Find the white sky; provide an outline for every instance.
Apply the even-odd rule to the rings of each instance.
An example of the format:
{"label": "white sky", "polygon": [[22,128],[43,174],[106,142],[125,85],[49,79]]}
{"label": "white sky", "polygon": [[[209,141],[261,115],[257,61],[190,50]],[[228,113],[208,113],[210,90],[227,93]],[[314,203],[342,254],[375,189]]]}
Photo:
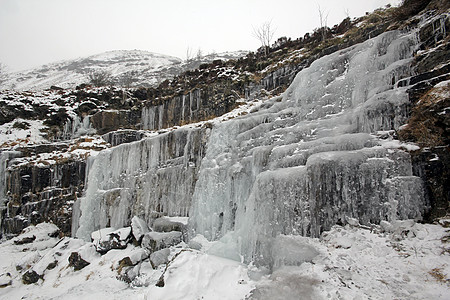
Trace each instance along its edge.
{"label": "white sky", "polygon": [[10,71],[21,70],[60,60],[76,58],[100,53],[104,51],[138,49],[185,58],[188,46],[194,52],[201,48],[203,54],[237,50],[256,50],[259,46],[259,41],[252,36],[253,27],[257,27],[265,21],[272,20],[272,26],[276,29],[274,38],[285,36],[295,38],[299,37],[319,26],[318,5],[328,13],[328,27],[338,23],[349,13],[351,17],[362,16],[367,11],[372,11],[389,3],[396,5],[400,0],[276,0],[272,1],[260,0],[229,0],[225,1],[209,0],[26,0],[0,0],[0,62],[7,66]]}

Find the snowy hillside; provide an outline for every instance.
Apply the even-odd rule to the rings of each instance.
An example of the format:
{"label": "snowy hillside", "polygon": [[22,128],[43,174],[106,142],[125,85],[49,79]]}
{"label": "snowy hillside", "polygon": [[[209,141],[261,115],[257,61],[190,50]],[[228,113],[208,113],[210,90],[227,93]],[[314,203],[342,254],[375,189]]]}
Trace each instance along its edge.
{"label": "snowy hillside", "polygon": [[211,62],[217,59],[225,60],[237,58],[248,53],[244,51],[229,52],[216,54],[209,54],[201,57],[197,57],[187,62],[183,62],[180,58],[139,50],[118,50],[116,51],[111,51],[87,57],[47,64],[30,70],[19,72],[9,74],[8,80],[3,84],[2,89],[26,90],[38,90],[47,89],[52,86],[56,86],[64,88],[73,88],[83,83],[89,83],[89,75],[96,72],[106,72],[111,75],[111,79],[115,85],[124,86],[142,86],[146,87],[153,86],[160,82],[173,77],[181,73],[186,70],[196,68],[201,64]]}

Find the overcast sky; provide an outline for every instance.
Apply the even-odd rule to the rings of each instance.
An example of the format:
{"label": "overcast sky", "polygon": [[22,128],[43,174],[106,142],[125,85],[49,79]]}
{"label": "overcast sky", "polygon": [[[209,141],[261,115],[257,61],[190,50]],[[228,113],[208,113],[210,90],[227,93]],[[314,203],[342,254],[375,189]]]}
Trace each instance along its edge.
{"label": "overcast sky", "polygon": [[0,0],[0,62],[7,66],[10,71],[17,71],[52,62],[91,55],[111,50],[121,50],[138,49],[185,58],[188,47],[195,53],[199,48],[204,53],[243,50],[256,50],[260,43],[252,35],[253,28],[270,19],[275,30],[274,38],[285,36],[295,38],[299,37],[319,26],[318,6],[328,13],[328,26],[338,23],[348,14],[352,17],[364,15],[365,11],[372,11],[389,3],[396,5],[400,0],[272,0],[230,0],[224,1],[204,0],[15,0]]}

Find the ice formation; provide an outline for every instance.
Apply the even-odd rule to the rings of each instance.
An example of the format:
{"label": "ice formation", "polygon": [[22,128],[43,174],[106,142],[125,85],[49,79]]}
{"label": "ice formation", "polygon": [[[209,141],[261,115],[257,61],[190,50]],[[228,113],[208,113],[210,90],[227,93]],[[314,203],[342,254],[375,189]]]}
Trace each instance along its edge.
{"label": "ice formation", "polygon": [[63,132],[61,139],[71,139],[84,135],[90,134],[94,134],[96,131],[92,126],[90,122],[90,116],[86,116],[82,118],[74,114],[65,122]]}
{"label": "ice formation", "polygon": [[7,181],[7,172],[8,162],[15,157],[19,156],[22,153],[15,151],[4,151],[0,152],[0,224],[2,224],[2,219],[3,215],[6,210],[5,204],[7,203],[7,199],[5,193],[7,184],[6,179]]}
{"label": "ice formation", "polygon": [[[135,214],[150,223],[155,212],[171,216],[190,216],[189,226],[192,234],[201,234],[210,240],[222,239],[225,251],[237,253],[244,261],[273,266],[284,263],[270,252],[287,235],[317,236],[335,224],[352,217],[363,223],[409,218],[420,218],[426,206],[421,180],[412,174],[410,155],[402,150],[384,145],[377,132],[398,129],[406,120],[409,105],[405,87],[396,86],[397,81],[411,76],[410,64],[417,43],[415,33],[405,34],[398,31],[390,31],[363,43],[334,53],[317,60],[297,75],[294,81],[282,96],[269,100],[248,115],[218,124],[211,130],[186,128],[106,150],[90,161],[87,189],[74,212],[74,231],[78,237],[89,238],[91,232],[107,226],[119,228],[128,225]],[[160,109],[156,107],[143,110],[144,129],[157,129],[161,127]],[[310,257],[314,252],[306,246],[301,246]],[[206,153],[201,152],[209,135]]]}
{"label": "ice formation", "polygon": [[88,175],[87,186],[84,197],[79,199],[75,205],[73,219],[73,232],[79,237],[89,240],[91,232],[106,227],[120,228],[129,225],[133,216],[138,216],[149,222],[159,214],[174,216],[187,216],[204,146],[207,129],[200,128],[173,131],[132,143],[120,145],[102,152],[97,156],[88,160]]}
{"label": "ice formation", "polygon": [[385,148],[375,134],[379,131],[395,130],[406,121],[408,109],[408,99],[405,88],[397,87],[395,82],[410,75],[410,62],[416,43],[415,35],[391,31],[360,44],[316,60],[310,67],[300,72],[283,96],[266,103],[259,110],[244,117],[223,123],[213,129],[194,194],[190,217],[191,230],[197,234],[202,234],[211,240],[218,239],[232,231],[237,250],[247,262],[253,261],[271,265],[275,262],[270,250],[278,235],[296,234],[315,237],[338,222],[345,222],[345,217],[357,218],[363,223],[408,218],[420,218],[425,206],[420,178],[412,176],[411,164],[409,154],[401,150]]}

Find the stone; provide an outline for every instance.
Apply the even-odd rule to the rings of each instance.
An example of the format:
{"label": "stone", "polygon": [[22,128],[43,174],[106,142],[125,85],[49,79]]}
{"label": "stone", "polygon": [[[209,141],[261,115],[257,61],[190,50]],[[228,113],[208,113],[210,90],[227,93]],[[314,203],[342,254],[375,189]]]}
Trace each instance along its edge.
{"label": "stone", "polygon": [[176,245],[182,241],[182,233],[177,231],[173,231],[171,232],[150,232],[144,235],[142,242],[142,247],[149,249],[152,253],[159,250],[172,246]]}
{"label": "stone", "polygon": [[[127,245],[131,240],[131,227],[126,227],[128,228],[123,228],[106,234],[106,237],[99,239],[94,239],[95,246],[98,253],[104,254],[113,249],[126,249]],[[94,237],[96,235],[95,232],[91,235]],[[102,231],[105,229],[101,230]]]}
{"label": "stone", "polygon": [[142,219],[136,216],[134,216],[131,221],[132,234],[136,240],[139,244],[142,240],[142,237],[147,233],[150,231],[148,227],[146,222]]}
{"label": "stone", "polygon": [[52,270],[53,269],[57,266],[58,262],[56,259],[55,261],[51,262],[47,267],[46,269],[48,270]]}
{"label": "stone", "polygon": [[81,258],[80,254],[76,252],[72,252],[69,258],[68,257],[69,265],[70,266],[74,268],[74,271],[77,271],[82,269],[90,264],[90,263]]}
{"label": "stone", "polygon": [[153,225],[152,227],[154,231],[161,232],[165,232],[178,231],[182,232],[183,231],[185,226],[180,222],[171,221],[171,220],[165,217],[162,217],[155,220],[154,219]]}
{"label": "stone", "polygon": [[0,275],[0,288],[4,288],[11,285],[12,283],[12,278],[10,273],[5,273]]}
{"label": "stone", "polygon": [[22,281],[23,283],[29,285],[27,284],[32,284],[37,282],[41,277],[41,276],[34,271],[32,270],[28,270],[22,277]]}
{"label": "stone", "polygon": [[154,269],[163,264],[167,264],[169,260],[168,258],[170,254],[170,249],[166,248],[153,252],[150,256],[150,262],[152,266]]}
{"label": "stone", "polygon": [[158,281],[155,285],[155,286],[159,287],[163,287],[165,286],[164,275],[164,274],[162,275],[161,276]]}
{"label": "stone", "polygon": [[122,272],[123,268],[129,267],[134,265],[133,264],[130,258],[131,257],[126,257],[124,258],[119,261],[118,272],[120,274]]}
{"label": "stone", "polygon": [[34,236],[28,237],[23,237],[22,239],[16,240],[14,242],[15,245],[21,245],[31,243],[36,239],[36,236],[32,235]]}

